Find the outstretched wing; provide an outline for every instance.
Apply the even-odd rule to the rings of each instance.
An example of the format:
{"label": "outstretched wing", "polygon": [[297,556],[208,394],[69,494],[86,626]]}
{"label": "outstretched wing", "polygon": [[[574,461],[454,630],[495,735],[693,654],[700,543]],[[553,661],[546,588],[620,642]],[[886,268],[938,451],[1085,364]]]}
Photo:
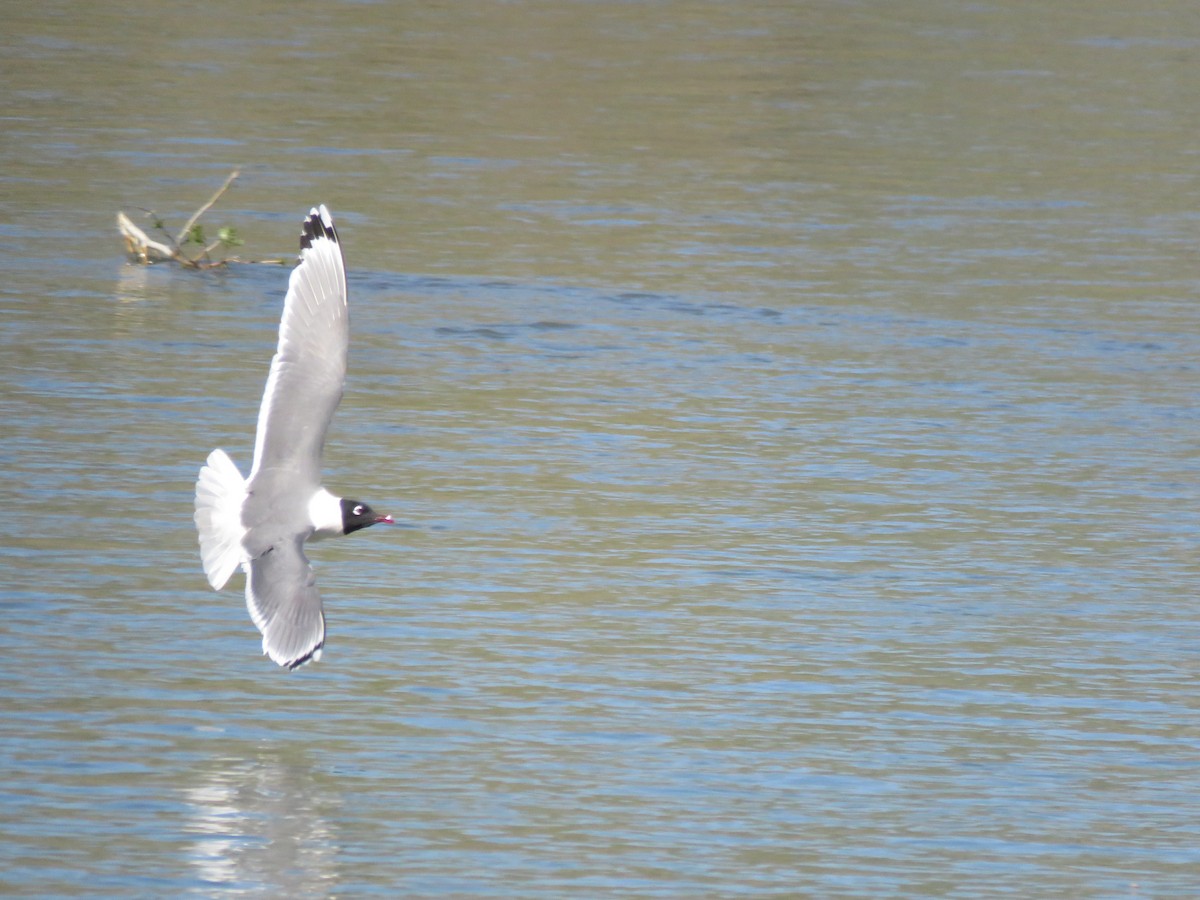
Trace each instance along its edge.
{"label": "outstretched wing", "polygon": [[315,575],[303,550],[303,538],[281,540],[247,564],[246,599],[250,616],[263,635],[263,653],[276,663],[291,670],[311,660],[319,659],[325,638],[325,621],[320,597],[315,584]]}
{"label": "outstretched wing", "polygon": [[250,481],[263,469],[285,468],[296,476],[291,485],[299,493],[319,486],[321,458],[325,434],[341,397],[345,379],[349,329],[344,256],[331,218],[325,205],[312,209],[303,226],[299,264],[291,273],[280,326],[279,340],[262,400]]}

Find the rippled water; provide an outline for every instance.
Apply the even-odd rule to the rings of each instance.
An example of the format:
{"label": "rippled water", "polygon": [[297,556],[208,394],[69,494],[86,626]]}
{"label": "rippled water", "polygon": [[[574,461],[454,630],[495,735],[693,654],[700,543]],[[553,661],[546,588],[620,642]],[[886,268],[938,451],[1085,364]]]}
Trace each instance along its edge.
{"label": "rippled water", "polygon": [[[17,15],[6,43],[11,90],[2,153],[0,457],[6,477],[0,569],[0,894],[38,896],[1190,896],[1200,885],[1197,574],[1200,315],[1195,304],[1194,69],[1184,4],[1089,4],[1031,19],[993,7],[924,1],[909,12],[840,4],[472,6],[468,12],[343,5],[306,17],[273,5],[143,21],[62,17],[73,5]],[[330,627],[324,659],[289,675],[264,660],[238,590],[207,590],[191,523],[191,484],[208,450],[221,445],[246,469],[287,270],[248,266],[205,275],[124,265],[110,220],[117,206],[158,205],[182,218],[238,163],[243,185],[221,205],[261,256],[290,250],[304,209],[330,202],[350,258],[353,321],[350,383],[326,450],[327,482],[405,523],[313,548]]]}

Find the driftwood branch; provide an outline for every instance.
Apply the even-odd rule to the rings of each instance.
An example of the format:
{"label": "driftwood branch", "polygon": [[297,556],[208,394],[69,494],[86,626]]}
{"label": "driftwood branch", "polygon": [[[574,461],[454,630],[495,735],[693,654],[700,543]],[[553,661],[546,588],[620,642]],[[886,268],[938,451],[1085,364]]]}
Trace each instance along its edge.
{"label": "driftwood branch", "polygon": [[232,183],[240,174],[238,170],[234,170],[227,178],[221,188],[216,191],[213,196],[194,213],[175,238],[175,244],[180,245],[190,233],[192,228],[200,217],[211,208],[226,191]]}
{"label": "driftwood branch", "polygon": [[152,239],[120,210],[117,214],[118,229],[123,237],[128,255],[137,261],[146,264],[171,260],[176,258],[179,252],[177,247],[172,247]]}
{"label": "driftwood branch", "polygon": [[[122,211],[117,213],[117,227],[124,241],[127,253],[131,261],[147,265],[159,262],[174,262],[189,268],[206,269],[227,265],[232,262],[270,264],[284,264],[284,259],[246,260],[233,256],[214,260],[211,253],[221,247],[233,248],[243,243],[232,228],[219,228],[217,240],[205,242],[202,228],[197,223],[216,203],[238,177],[240,171],[234,170],[216,192],[199,208],[195,211],[175,237],[171,237],[155,214],[148,210],[144,212],[155,220],[155,228],[162,233],[167,242],[153,239]],[[184,251],[190,245],[198,245],[201,250],[190,255]]]}

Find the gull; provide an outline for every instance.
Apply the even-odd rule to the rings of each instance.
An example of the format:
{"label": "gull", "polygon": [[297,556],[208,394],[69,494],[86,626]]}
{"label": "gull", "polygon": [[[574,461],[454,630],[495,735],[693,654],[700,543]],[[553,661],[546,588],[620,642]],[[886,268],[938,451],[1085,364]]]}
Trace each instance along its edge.
{"label": "gull", "polygon": [[263,653],[288,671],[321,657],[326,629],[322,603],[304,547],[306,541],[344,535],[380,523],[393,524],[392,516],[378,514],[361,501],[337,497],[321,486],[321,460],[325,435],[343,392],[348,350],[348,311],[344,256],[329,211],[322,205],[311,210],[303,224],[298,264],[290,276],[275,352],[261,403],[251,472],[246,479],[222,448],[213,450],[200,472],[195,491],[195,514],[204,571],[213,590],[221,590],[239,565],[246,574],[246,603],[251,619],[262,634]]}

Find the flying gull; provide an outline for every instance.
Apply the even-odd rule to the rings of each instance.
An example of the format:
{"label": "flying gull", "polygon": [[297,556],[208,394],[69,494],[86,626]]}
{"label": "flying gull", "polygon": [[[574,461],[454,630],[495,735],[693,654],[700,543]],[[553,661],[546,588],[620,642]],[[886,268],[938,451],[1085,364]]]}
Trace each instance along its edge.
{"label": "flying gull", "polygon": [[325,638],[325,620],[312,569],[304,552],[304,542],[347,534],[375,524],[394,522],[391,516],[378,514],[361,501],[337,497],[321,486],[320,469],[324,437],[343,392],[348,351],[348,312],[344,257],[331,217],[324,205],[311,210],[303,225],[298,266],[291,273],[280,326],[278,346],[270,370],[260,409],[252,468],[246,480],[223,449],[212,450],[196,484],[194,521],[197,527],[204,571],[213,590],[221,590],[239,564],[246,573],[246,602],[252,620],[263,635],[263,653],[288,670],[320,658]]}

